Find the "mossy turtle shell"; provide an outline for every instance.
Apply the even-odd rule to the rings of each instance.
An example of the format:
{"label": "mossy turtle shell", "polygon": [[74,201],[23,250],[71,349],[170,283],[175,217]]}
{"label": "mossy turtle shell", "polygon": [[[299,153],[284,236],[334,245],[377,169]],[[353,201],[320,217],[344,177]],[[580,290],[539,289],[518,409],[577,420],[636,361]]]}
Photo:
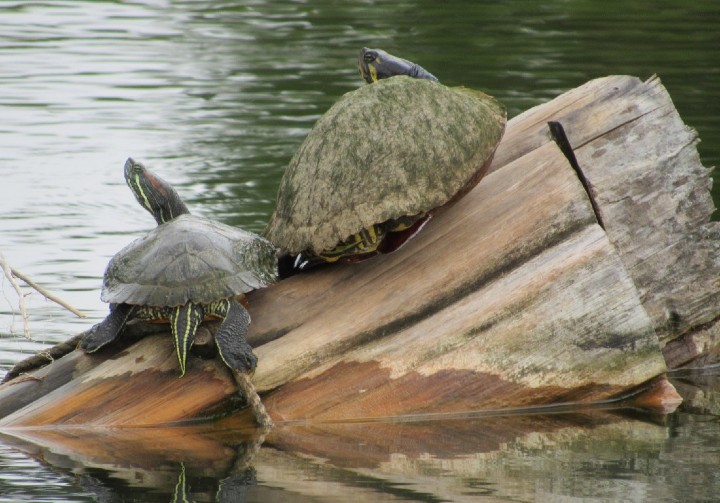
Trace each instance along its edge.
{"label": "mossy turtle shell", "polygon": [[183,305],[190,301],[197,303],[208,303],[241,294],[266,285],[275,281],[277,270],[276,250],[270,242],[252,233],[200,217],[189,215],[182,215],[155,228],[145,236],[134,241],[119,252],[111,259],[105,272],[101,298],[104,302],[156,306],[174,306]]}
{"label": "mossy turtle shell", "polygon": [[368,85],[346,94],[319,119],[294,156],[281,180],[275,211],[265,232],[266,237],[285,252],[294,254],[309,250],[315,253],[330,249],[349,236],[373,225],[403,216],[423,213],[443,205],[469,184],[477,183],[493,154],[504,132],[506,116],[504,107],[492,97],[481,92],[463,88],[449,88],[435,82],[398,76]]}

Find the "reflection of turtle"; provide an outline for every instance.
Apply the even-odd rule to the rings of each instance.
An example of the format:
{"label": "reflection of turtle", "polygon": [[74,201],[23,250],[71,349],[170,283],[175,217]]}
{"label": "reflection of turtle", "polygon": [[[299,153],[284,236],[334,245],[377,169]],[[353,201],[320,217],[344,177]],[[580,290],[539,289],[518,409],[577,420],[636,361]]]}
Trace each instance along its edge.
{"label": "reflection of turtle", "polygon": [[407,60],[396,57],[380,49],[373,49],[363,48],[360,52],[358,60],[358,68],[362,78],[368,83],[372,83],[382,79],[398,75],[405,75],[409,77],[437,81],[436,77],[420,66]]}
{"label": "reflection of turtle", "polygon": [[166,182],[129,158],[125,165],[125,178],[140,204],[152,214],[159,225],[144,237],[133,241],[111,259],[104,276],[102,299],[111,304],[111,312],[105,320],[92,328],[82,339],[81,348],[91,353],[119,336],[126,322],[133,318],[144,320],[169,320],[182,375],[185,371],[187,353],[193,341],[197,327],[205,317],[215,317],[224,320],[214,337],[221,359],[232,369],[244,373],[254,370],[257,360],[245,338],[250,320],[249,314],[243,306],[244,293],[267,285],[276,279],[276,251],[268,241],[254,234],[210,220],[191,215],[175,190]]}
{"label": "reflection of turtle", "polygon": [[[504,130],[506,118],[504,107],[493,98],[481,92],[460,88],[448,88],[428,78],[420,79],[398,76],[363,87],[344,96],[319,119],[291,161],[280,183],[276,208],[264,234],[286,255],[295,259],[292,269],[304,269],[324,262],[357,261],[395,250],[419,230],[434,210],[460,197],[472,188],[486,172]],[[384,53],[385,62],[393,57]],[[293,261],[283,260],[285,266]]]}

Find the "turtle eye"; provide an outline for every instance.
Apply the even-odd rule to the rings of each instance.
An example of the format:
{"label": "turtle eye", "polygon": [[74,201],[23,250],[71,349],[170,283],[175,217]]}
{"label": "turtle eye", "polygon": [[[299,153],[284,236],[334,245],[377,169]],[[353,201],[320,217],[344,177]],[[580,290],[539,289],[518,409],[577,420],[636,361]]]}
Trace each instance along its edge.
{"label": "turtle eye", "polygon": [[363,59],[365,63],[370,63],[374,61],[378,56],[378,55],[376,51],[368,51],[363,55]]}

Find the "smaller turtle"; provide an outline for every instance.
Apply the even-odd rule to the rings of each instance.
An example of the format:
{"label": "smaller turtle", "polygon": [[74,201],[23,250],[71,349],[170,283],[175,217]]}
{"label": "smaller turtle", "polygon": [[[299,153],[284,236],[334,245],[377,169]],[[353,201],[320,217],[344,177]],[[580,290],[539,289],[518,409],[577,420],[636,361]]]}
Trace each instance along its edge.
{"label": "smaller turtle", "polygon": [[363,47],[360,52],[358,60],[358,67],[361,77],[368,83],[376,82],[379,80],[399,75],[404,75],[409,77],[434,81],[439,81],[436,77],[419,65],[398,57],[392,55],[380,49],[371,49]]}
{"label": "smaller turtle", "polygon": [[276,250],[271,243],[259,236],[243,230],[189,214],[189,210],[172,186],[131,158],[125,163],[125,179],[139,203],[151,213],[159,225],[145,236],[130,243],[111,259],[105,271],[101,299],[110,303],[110,314],[83,337],[80,347],[87,352],[93,352],[119,337],[126,323],[133,318],[149,321],[169,321],[180,366],[181,375],[185,373],[187,353],[193,342],[197,328],[204,318],[218,318],[223,320],[215,336],[216,346],[223,362],[234,371],[248,373],[254,370],[257,360],[245,338],[251,318],[242,303],[246,292],[265,286],[275,281],[277,272]]}

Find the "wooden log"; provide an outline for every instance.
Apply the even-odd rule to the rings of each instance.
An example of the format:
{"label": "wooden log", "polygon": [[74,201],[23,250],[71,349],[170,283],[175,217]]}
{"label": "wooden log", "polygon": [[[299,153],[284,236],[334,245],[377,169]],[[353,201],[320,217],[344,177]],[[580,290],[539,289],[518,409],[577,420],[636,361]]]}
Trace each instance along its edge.
{"label": "wooden log", "polygon": [[718,362],[720,343],[720,290],[716,284],[720,266],[720,225],[709,220],[715,210],[710,191],[712,184],[708,169],[701,164],[696,147],[699,140],[695,131],[685,125],[674,107],[670,96],[656,76],[643,83],[638,78],[617,76],[592,81],[566,93],[551,102],[528,111],[515,118],[496,154],[491,170],[497,169],[547,142],[546,124],[548,120],[560,121],[564,126],[583,173],[591,186],[591,195],[600,211],[604,229],[639,291],[643,305],[651,318],[669,366],[675,367],[699,358],[706,364]]}
{"label": "wooden log", "polygon": [[[588,402],[613,398],[667,370],[656,333],[659,318],[649,316],[645,306],[655,305],[647,292],[653,282],[637,285],[639,269],[612,237],[626,224],[641,236],[640,217],[606,209],[615,200],[598,197],[599,186],[622,187],[622,182],[601,184],[603,171],[590,173],[590,194],[549,134],[545,122],[560,119],[578,153],[580,168],[601,166],[605,155],[615,163],[629,148],[632,174],[641,163],[646,177],[668,177],[654,169],[666,155],[664,134],[634,135],[639,131],[663,131],[671,115],[674,135],[680,123],[669,97],[657,80],[644,83],[630,76],[598,79],[511,120],[488,176],[462,200],[437,215],[417,237],[397,252],[355,265],[334,266],[295,277],[249,295],[252,320],[249,337],[261,361],[253,379],[275,421],[306,419],[333,421],[427,413],[443,413],[564,402]],[[232,395],[228,374],[220,366],[192,357],[188,374],[181,381],[171,371],[169,339],[146,339],[92,370],[77,369],[63,374],[69,380],[51,394],[43,395],[41,384],[25,383],[25,402],[32,396],[39,403],[5,403],[13,383],[0,387],[0,402],[8,415],[0,421],[0,427],[66,423],[116,425],[161,424],[210,415]],[[694,194],[707,185],[707,174],[692,156],[673,157],[683,162],[661,164]],[[132,379],[133,405],[118,398],[96,406],[93,389],[128,391]],[[676,221],[676,237],[682,235],[682,225],[697,211],[675,205],[666,216]],[[639,181],[626,196],[650,200],[668,187],[647,183],[648,192],[638,192]],[[684,279],[679,268],[673,276],[677,290]],[[174,400],[162,400],[161,414],[155,401],[168,394]],[[622,181],[625,172],[616,169],[613,175]],[[683,151],[694,150],[685,137]],[[651,143],[633,150],[634,143]]]}
{"label": "wooden log", "polygon": [[[10,414],[2,419],[3,426],[66,424],[78,425],[91,424],[100,426],[127,425],[139,426],[170,423],[196,418],[211,409],[213,413],[227,412],[232,405],[226,401],[235,395],[235,383],[228,369],[216,360],[196,360],[192,373],[180,379],[175,351],[165,335],[145,337],[125,351],[109,359],[95,357],[95,365],[83,372],[78,366],[74,368],[79,372],[65,384],[37,398],[23,408]],[[48,374],[39,382],[39,386],[54,375]],[[38,381],[22,383],[28,388]],[[86,358],[70,355],[80,361]]]}

